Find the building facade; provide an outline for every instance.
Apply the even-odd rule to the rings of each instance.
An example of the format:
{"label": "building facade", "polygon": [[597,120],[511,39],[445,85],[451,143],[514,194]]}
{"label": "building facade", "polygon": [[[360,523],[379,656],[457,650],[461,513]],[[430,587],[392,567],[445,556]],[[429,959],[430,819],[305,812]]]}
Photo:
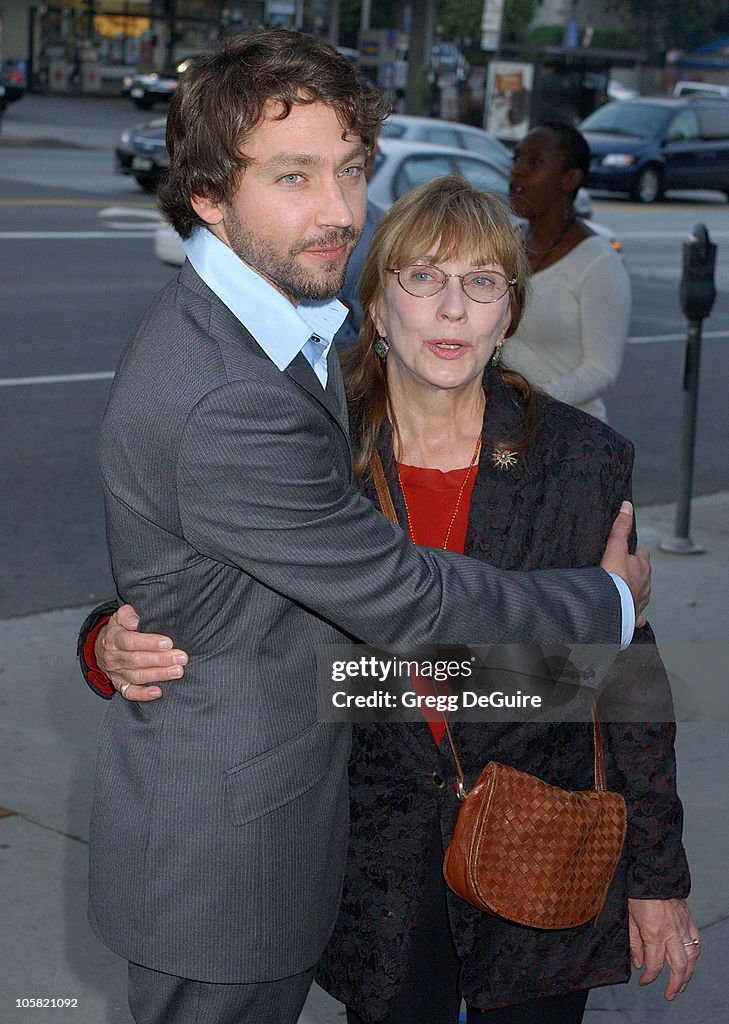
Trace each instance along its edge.
{"label": "building facade", "polygon": [[27,0],[0,0],[0,23],[2,27],[2,59],[25,61],[30,87],[42,91],[77,91],[113,93],[119,90],[123,76],[131,69],[159,70],[174,65],[184,58],[211,49],[221,31],[242,29],[263,25],[302,27],[305,15],[315,18],[320,25],[326,21],[327,0],[53,0],[43,4]]}
{"label": "building facade", "polygon": [[558,26],[567,30],[570,23],[574,23],[580,42],[584,40],[586,31],[597,28],[623,28],[620,0],[537,0],[532,28],[544,26]]}

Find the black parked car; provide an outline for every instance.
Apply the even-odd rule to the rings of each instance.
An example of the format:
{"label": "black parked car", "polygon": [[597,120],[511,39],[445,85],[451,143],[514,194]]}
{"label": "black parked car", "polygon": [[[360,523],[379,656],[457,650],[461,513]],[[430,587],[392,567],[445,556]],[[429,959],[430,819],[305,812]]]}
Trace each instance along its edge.
{"label": "black parked car", "polygon": [[22,98],[25,93],[27,86],[27,77],[22,62],[8,60],[0,64],[0,84],[4,89],[6,102],[14,102]]}
{"label": "black parked car", "polygon": [[9,103],[17,101],[24,95],[27,85],[26,75],[20,62],[12,61],[0,62],[0,118]]}
{"label": "black parked car", "polygon": [[116,169],[123,174],[132,175],[142,188],[149,191],[154,191],[160,181],[166,174],[169,167],[169,157],[165,142],[166,119],[160,118],[133,127],[123,132],[115,151]]}
{"label": "black parked car", "polygon": [[183,59],[174,69],[157,71],[139,72],[133,75],[125,76],[122,82],[122,92],[130,97],[136,106],[141,109],[150,110],[157,102],[167,103],[174,93],[181,75],[192,66],[198,58],[194,56]]}
{"label": "black parked car", "polygon": [[590,147],[592,157],[586,187],[594,189],[629,193],[634,200],[646,203],[654,202],[670,189],[710,189],[725,192],[729,197],[729,101],[701,98],[685,99],[641,97],[607,104],[588,116],[579,126]]}

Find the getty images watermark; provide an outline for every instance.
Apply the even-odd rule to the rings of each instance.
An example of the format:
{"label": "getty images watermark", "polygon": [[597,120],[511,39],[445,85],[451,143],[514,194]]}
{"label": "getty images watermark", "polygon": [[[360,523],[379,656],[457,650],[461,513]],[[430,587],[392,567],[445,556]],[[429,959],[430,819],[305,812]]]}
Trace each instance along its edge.
{"label": "getty images watermark", "polygon": [[[332,708],[341,710],[382,708],[388,710],[432,710],[453,712],[478,707],[539,709],[543,703],[540,694],[524,694],[520,691],[505,693],[500,689],[485,693],[465,688],[465,682],[476,677],[476,658],[474,654],[463,660],[447,659],[430,660],[426,656],[405,658],[392,655],[385,657],[373,653],[353,658],[331,661],[331,679],[333,684],[346,683],[348,688],[333,691],[331,695]],[[383,688],[389,682],[391,687]]]}
{"label": "getty images watermark", "polygon": [[638,643],[619,654],[614,647],[522,644],[481,647],[426,647],[386,650],[360,645],[323,646],[317,650],[318,688],[318,716],[321,721],[359,722],[436,720],[446,713],[450,721],[535,722],[591,721],[593,706],[597,705],[602,722],[668,722],[680,720],[729,720],[729,688],[727,684],[728,647],[657,647]]}

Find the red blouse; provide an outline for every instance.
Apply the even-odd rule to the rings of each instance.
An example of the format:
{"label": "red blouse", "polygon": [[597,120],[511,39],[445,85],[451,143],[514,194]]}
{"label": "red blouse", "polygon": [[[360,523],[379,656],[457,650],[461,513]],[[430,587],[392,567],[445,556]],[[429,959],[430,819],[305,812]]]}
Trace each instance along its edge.
{"label": "red blouse", "polygon": [[[469,469],[465,468],[446,471],[416,467],[400,464],[398,468],[401,484],[409,513],[411,539],[419,545],[443,548],[464,478]],[[474,466],[460,496],[460,503],[448,537],[447,550],[463,554],[473,490],[478,468]],[[445,728],[440,711],[424,708],[422,712],[433,734],[436,744],[440,744]],[[432,680],[415,678],[412,683],[416,693],[433,694]],[[444,692],[448,684],[440,684],[440,691]]]}

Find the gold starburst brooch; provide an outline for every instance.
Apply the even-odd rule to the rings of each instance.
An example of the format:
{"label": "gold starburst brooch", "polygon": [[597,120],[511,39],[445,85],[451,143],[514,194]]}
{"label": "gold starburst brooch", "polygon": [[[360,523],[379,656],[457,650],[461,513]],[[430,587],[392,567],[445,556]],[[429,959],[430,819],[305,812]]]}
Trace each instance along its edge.
{"label": "gold starburst brooch", "polygon": [[491,461],[495,468],[499,470],[508,470],[517,464],[518,458],[517,452],[510,450],[503,446],[499,445],[491,451]]}

